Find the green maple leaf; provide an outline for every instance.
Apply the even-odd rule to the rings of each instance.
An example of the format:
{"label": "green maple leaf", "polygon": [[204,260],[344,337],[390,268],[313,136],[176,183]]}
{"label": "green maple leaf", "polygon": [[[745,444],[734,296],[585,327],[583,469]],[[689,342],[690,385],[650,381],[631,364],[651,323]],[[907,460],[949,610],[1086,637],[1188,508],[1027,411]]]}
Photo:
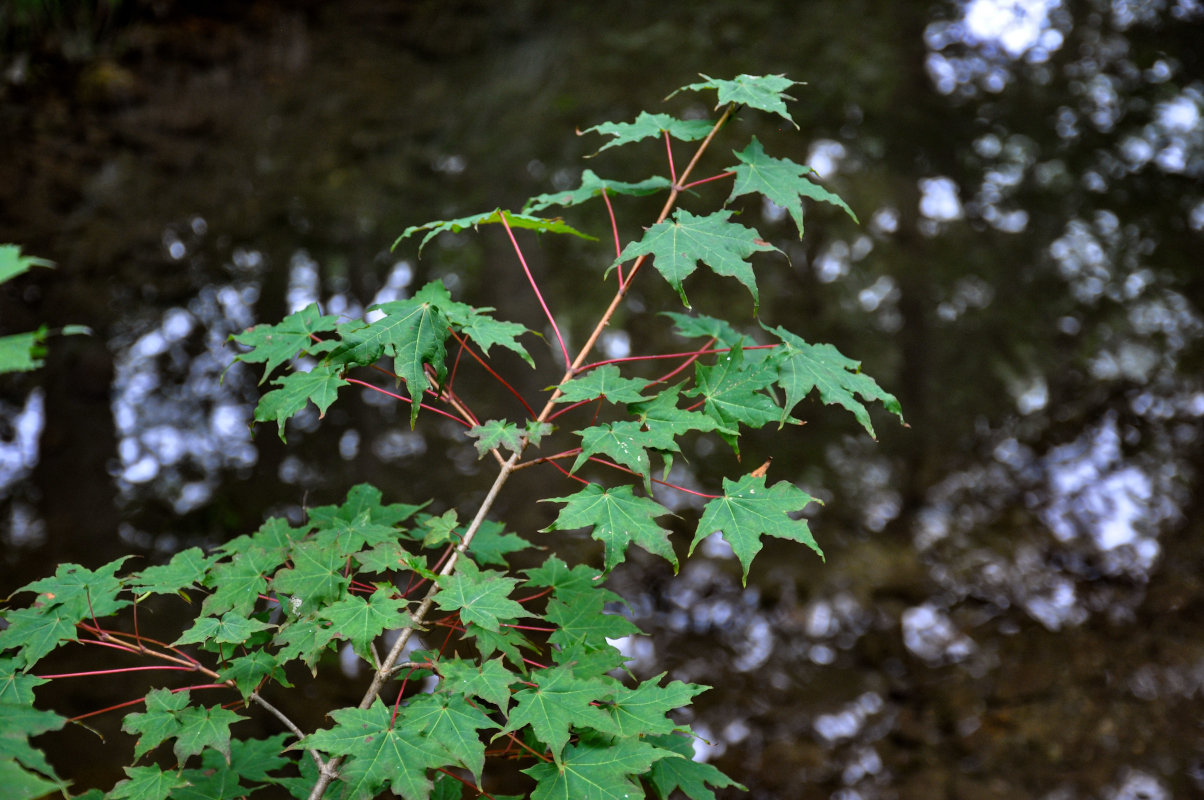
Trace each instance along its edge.
{"label": "green maple leaf", "polygon": [[255,545],[237,554],[228,562],[220,563],[213,567],[205,581],[205,585],[216,589],[202,604],[202,613],[215,616],[227,611],[233,611],[245,615],[251,613],[260,597],[267,589],[267,574],[279,566],[282,554],[271,552]]}
{"label": "green maple leaf", "polygon": [[549,556],[541,566],[524,571],[529,578],[525,585],[533,587],[552,587],[558,597],[567,597],[575,593],[600,591],[606,593],[605,602],[620,601],[619,596],[608,590],[598,588],[604,576],[602,571],[584,564],[577,564],[571,570],[564,561],[555,556]]}
{"label": "green maple leaf", "polygon": [[49,681],[23,672],[23,666],[17,658],[5,658],[0,660],[0,704],[12,706],[32,705],[34,701],[33,689]]}
{"label": "green maple leaf", "polygon": [[57,777],[55,772],[41,751],[30,745],[29,737],[61,729],[67,719],[52,711],[33,708],[24,704],[19,705],[0,703],[0,719],[4,720],[0,727],[0,762],[15,761],[27,769],[35,770],[48,777]]}
{"label": "green maple leaf", "polygon": [[774,400],[765,393],[779,377],[776,366],[772,360],[759,354],[749,360],[741,348],[735,347],[727,353],[720,355],[714,365],[695,364],[696,387],[685,392],[686,396],[701,396],[705,413],[716,420],[719,434],[739,453],[736,433],[740,424],[753,428],[760,427],[778,419],[782,412]]}
{"label": "green maple leaf", "polygon": [[749,337],[735,330],[727,321],[701,314],[685,314],[678,312],[661,312],[662,316],[668,317],[674,321],[677,333],[686,338],[705,338],[714,339],[722,347],[745,347],[753,343]]}
{"label": "green maple leaf", "polygon": [[629,420],[606,423],[575,431],[582,439],[581,451],[570,470],[574,472],[592,456],[600,453],[608,455],[617,463],[625,465],[643,477],[647,486],[650,478],[650,459],[641,442],[645,438],[639,422]]}
{"label": "green maple leaf", "polygon": [[780,339],[783,345],[781,358],[778,362],[779,382],[786,392],[786,405],[783,411],[783,416],[814,389],[818,389],[822,402],[829,404],[835,403],[851,411],[871,436],[876,438],[867,409],[857,396],[869,401],[878,400],[903,423],[902,407],[893,395],[885,391],[870,377],[860,372],[860,362],[845,357],[831,344],[812,345],[782,327],[765,328]]}
{"label": "green maple leaf", "polygon": [[708,785],[718,788],[733,787],[746,792],[747,788],[731,779],[711,764],[693,760],[693,745],[690,736],[676,734],[646,736],[645,741],[656,747],[681,755],[683,758],[665,758],[654,763],[647,777],[659,800],[667,800],[676,789],[694,800],[716,800]]}
{"label": "green maple leaf", "polygon": [[218,546],[217,551],[233,559],[251,550],[258,550],[267,572],[287,560],[288,552],[296,542],[301,540],[311,531],[311,526],[292,527],[287,520],[281,517],[274,517],[266,520],[255,533],[248,535],[244,534],[236,537]]}
{"label": "green maple leaf", "polygon": [[151,691],[146,697],[147,712],[128,714],[121,727],[125,732],[141,734],[135,748],[135,757],[140,756],[169,738],[177,739],[172,751],[181,765],[191,756],[211,747],[229,761],[230,755],[230,737],[229,726],[243,717],[228,709],[217,707],[191,706],[188,690],[173,694],[164,688]]}
{"label": "green maple leaf", "polygon": [[319,619],[311,614],[293,620],[282,626],[272,642],[282,647],[277,654],[277,660],[282,665],[299,656],[316,676],[315,665],[322,655],[331,650],[338,632],[328,621]]}
{"label": "green maple leaf", "polygon": [[407,601],[395,595],[397,590],[389,584],[377,585],[376,590],[366,599],[358,595],[349,595],[325,607],[320,613],[321,617],[330,621],[334,630],[351,642],[355,652],[368,663],[373,663],[371,644],[383,631],[412,626],[412,618],[402,610],[407,606]]}
{"label": "green maple leaf", "polygon": [[588,401],[602,396],[612,403],[624,403],[637,402],[647,399],[640,393],[651,381],[622,377],[618,367],[614,365],[604,365],[560,385],[561,395],[555,402],[575,402]]}
{"label": "green maple leaf", "polygon": [[476,307],[452,300],[449,292],[441,281],[436,280],[427,284],[414,295],[414,300],[429,303],[438,309],[450,323],[458,328],[481,348],[482,352],[487,355],[492,345],[496,344],[511,350],[520,356],[531,366],[535,366],[533,358],[517,340],[518,336],[529,332],[527,328],[517,323],[496,320],[487,313],[495,309],[486,306]]}
{"label": "green maple leaf", "polygon": [[292,550],[292,567],[278,571],[273,580],[273,588],[278,593],[289,595],[300,599],[300,603],[294,610],[310,610],[343,596],[350,580],[344,573],[347,557],[317,542],[304,542]]}
{"label": "green maple leaf", "polygon": [[285,427],[286,420],[300,412],[312,401],[319,410],[320,416],[324,416],[327,410],[337,397],[338,389],[348,384],[333,367],[319,364],[307,372],[294,372],[284,377],[273,380],[272,384],[282,387],[266,393],[260,398],[254,413],[254,419],[261,422],[276,421],[281,440],[286,442]]}
{"label": "green maple leaf", "polygon": [[584,739],[566,750],[562,762],[538,764],[523,771],[538,782],[530,800],[627,800],[644,796],[643,791],[631,778],[645,774],[654,763],[666,758],[679,760],[675,753],[657,748],[644,741],[625,738],[612,743],[594,739]]}
{"label": "green maple leaf", "polygon": [[[280,769],[292,762],[281,754],[285,747],[286,734],[279,734],[268,739],[231,740],[231,757],[229,763],[216,751],[208,750],[202,753],[201,768],[184,770],[181,774],[189,781],[189,786],[173,791],[171,800],[229,800],[251,796],[254,784],[262,782],[277,782],[279,778],[268,775],[270,771]],[[249,788],[242,780],[252,782]]]}
{"label": "green maple leaf", "polygon": [[264,679],[273,680],[288,688],[292,686],[288,679],[278,658],[261,649],[257,649],[244,656],[228,659],[225,667],[219,673],[222,681],[232,680],[244,698],[257,689]]}
{"label": "green maple leaf", "polygon": [[[307,800],[313,787],[319,778],[318,768],[313,759],[308,756],[295,761],[299,775],[279,777],[275,778],[275,782],[284,788],[290,796],[299,800]],[[332,798],[337,797],[340,793],[333,790],[329,793]]]}
{"label": "green maple leaf", "polygon": [[[646,430],[648,446],[664,451],[681,452],[676,441],[678,437],[690,431],[704,432],[718,430],[719,424],[715,418],[703,413],[680,408],[676,405],[681,387],[674,386],[664,390],[651,400],[628,405],[628,411],[636,416],[639,422]],[[726,433],[736,433],[733,428]]]}
{"label": "green maple leaf", "polygon": [[458,520],[458,515],[455,509],[450,509],[438,516],[430,515],[425,515],[421,522],[421,527],[424,531],[422,542],[424,547],[433,548],[448,542],[460,542],[460,535],[456,531]]}
{"label": "green maple leaf", "polygon": [[796,223],[801,240],[804,228],[802,202],[803,197],[832,204],[842,208],[856,223],[857,217],[841,198],[805,177],[815,172],[810,167],[798,164],[790,159],[780,159],[766,155],[755,135],[743,151],[733,152],[741,163],[727,170],[735,172],[735,181],[727,202],[739,196],[752,193],[760,193],[777,205],[787,210]]}
{"label": "green maple leaf", "polygon": [[457,658],[441,659],[437,665],[437,669],[443,680],[443,687],[446,691],[479,698],[495,705],[504,713],[508,711],[510,699],[510,685],[519,680],[518,675],[506,669],[500,657],[482,662],[470,662]]}
{"label": "green maple leaf", "polygon": [[58,565],[55,575],[32,582],[17,591],[39,593],[38,602],[43,608],[61,608],[66,614],[76,616],[78,620],[95,617],[99,618],[108,616],[121,609],[130,605],[130,601],[116,598],[123,588],[122,580],[116,577],[115,573],[130,556],[125,556],[91,571],[77,564],[67,563]]}
{"label": "green maple leaf", "polygon": [[432,786],[426,770],[451,763],[451,759],[442,747],[406,726],[394,725],[391,710],[377,698],[368,709],[344,708],[330,712],[336,723],[333,728],[318,731],[304,738],[298,745],[348,757],[337,779],[346,785],[348,797],[358,800],[374,797],[387,786],[408,800],[427,800]]}
{"label": "green maple leaf", "polygon": [[802,510],[810,503],[818,501],[792,484],[782,481],[767,489],[764,476],[743,475],[738,481],[724,479],[722,496],[709,501],[703,511],[690,552],[704,539],[720,530],[742,565],[743,571],[742,581],[746,584],[749,566],[755,555],[762,548],[761,535],[768,535],[803,543],[823,558],[823,554],[813,537],[806,519],[793,519],[788,515]]}
{"label": "green maple leaf", "polygon": [[604,641],[600,643],[577,640],[552,651],[553,661],[559,666],[568,667],[578,678],[600,678],[610,680],[609,673],[624,669],[624,664],[631,659],[623,655],[616,647]]}
{"label": "green maple leaf", "polygon": [[329,548],[341,555],[346,556],[356,554],[363,548],[396,541],[399,531],[393,526],[373,522],[369,510],[364,510],[357,518],[350,520],[338,517],[320,525],[311,540],[316,545]]}
{"label": "green maple leaf", "polygon": [[679,207],[671,218],[649,227],[640,240],[629,243],[616,259],[611,268],[645,254],[653,256],[653,265],[679,294],[684,305],[689,308],[690,304],[682,286],[683,281],[702,263],[719,275],[734,277],[747,287],[754,299],[754,313],[760,302],[753,269],[747,260],[754,252],[780,250],[760,238],[756,230],[730,221],[732,211],[726,210],[703,216],[696,216]]}
{"label": "green maple leaf", "polygon": [[711,687],[674,681],[663,687],[658,685],[665,672],[655,677],[643,681],[634,689],[621,686],[615,689],[613,701],[607,709],[613,716],[622,736],[633,737],[648,734],[669,734],[679,726],[666,716],[668,712],[688,705],[694,696],[705,691]]}
{"label": "green maple leaf", "polygon": [[517,730],[529,724],[535,736],[549,747],[557,764],[561,764],[561,754],[569,738],[571,727],[590,728],[608,734],[618,733],[614,721],[593,703],[608,700],[612,689],[600,680],[577,678],[569,666],[558,666],[534,672],[531,679],[536,686],[514,693],[515,706],[510,713],[507,724],[498,735]]}
{"label": "green maple leaf", "polygon": [[54,267],[54,262],[46,259],[22,254],[20,245],[11,244],[0,245],[0,284],[27,272],[35,266],[49,268]]}
{"label": "green maple leaf", "polygon": [[333,526],[339,522],[357,522],[365,512],[369,522],[378,525],[393,527],[398,525],[426,506],[429,502],[416,505],[404,504],[383,505],[381,490],[367,483],[361,483],[348,490],[346,501],[340,506],[329,505],[309,509],[307,516],[311,524],[324,527]]}
{"label": "green maple leaf", "polygon": [[[18,333],[0,337],[0,373],[31,371],[43,366],[46,352],[45,342],[51,331],[44,323],[34,331]],[[54,263],[45,259],[22,255],[18,245],[6,244],[0,246],[0,284],[23,273],[34,267],[53,267]],[[68,325],[56,332],[65,335],[90,334],[91,330],[84,326]]]}
{"label": "green maple leaf", "polygon": [[427,561],[423,556],[407,552],[397,540],[380,544],[369,550],[357,552],[354,557],[356,562],[367,572],[385,573],[396,570],[405,569],[415,572],[426,580],[433,580],[436,574],[427,567]]}
{"label": "green maple leaf", "polygon": [[[671,187],[671,181],[662,176],[655,176],[636,183],[609,180],[601,178],[589,169],[585,169],[582,173],[578,189],[543,194],[529,199],[524,207],[524,212],[532,211],[540,211],[553,205],[566,206],[573,206],[583,203],[604,193],[637,196],[649,195]],[[612,142],[605,147],[613,146],[617,142]]]}
{"label": "green maple leaf", "polygon": [[480,526],[469,547],[468,552],[478,564],[489,564],[503,567],[507,566],[506,554],[527,549],[532,546],[529,542],[516,534],[505,532],[503,525],[497,522],[487,520]]}
{"label": "green maple leaf", "polygon": [[527,420],[525,424],[525,431],[529,445],[539,448],[543,436],[548,435],[554,430],[554,426],[546,422],[539,422],[536,420]]}
{"label": "green maple leaf", "polygon": [[673,138],[683,141],[695,141],[703,139],[708,135],[713,127],[713,122],[706,120],[681,120],[664,113],[651,114],[647,112],[640,112],[634,122],[625,123],[605,122],[586,129],[580,134],[595,133],[614,137],[595,152],[601,152],[612,147],[640,141],[647,138],[660,137],[666,132]]}
{"label": "green maple leaf", "polygon": [[166,689],[153,689],[146,695],[145,702],[147,711],[128,714],[122,721],[122,730],[128,733],[140,735],[135,747],[134,754],[136,758],[153,749],[179,731],[180,726],[178,714],[188,708],[190,692],[186,690],[174,694]]}
{"label": "green maple leaf", "polygon": [[566,650],[577,644],[596,651],[608,647],[605,639],[616,639],[640,633],[638,627],[621,615],[606,613],[604,607],[608,592],[595,590],[590,592],[575,592],[566,597],[556,597],[548,603],[545,618],[558,628],[549,637],[550,642]]}
{"label": "green maple leaf", "polygon": [[0,336],[0,373],[33,371],[43,366],[46,353],[45,342],[50,331],[44,324],[33,331]]}
{"label": "green maple leaf", "polygon": [[699,73],[706,81],[692,84],[682,87],[668,96],[671,97],[679,91],[699,91],[707,89],[716,89],[718,93],[718,107],[731,103],[758,109],[779,115],[798,127],[786,109],[785,101],[795,99],[783,93],[797,83],[780,74],[776,75],[756,76],[742,74],[731,80],[714,79],[709,76]]}
{"label": "green maple leaf", "polygon": [[456,574],[436,578],[441,590],[435,597],[435,603],[442,609],[448,611],[459,611],[462,622],[474,624],[491,631],[499,631],[499,620],[509,620],[528,615],[522,606],[508,597],[518,579],[505,577],[505,573],[493,570],[481,571],[471,560],[463,559],[458,563]]}
{"label": "green maple leaf", "polygon": [[478,733],[481,729],[495,729],[499,726],[481,711],[470,704],[463,697],[440,693],[420,695],[412,700],[404,713],[404,721],[414,729],[423,732],[428,739],[442,745],[451,757],[468,768],[479,786],[485,757],[485,746]]}
{"label": "green maple leaf", "polygon": [[203,756],[201,768],[185,769],[179,775],[187,781],[187,786],[173,790],[171,794],[171,800],[229,800],[246,797],[248,793],[247,788],[240,781],[237,773],[225,767],[220,757],[213,757],[208,752]]}
{"label": "green maple leaf", "polygon": [[[49,797],[56,791],[67,797],[68,783],[58,780],[51,780],[24,768],[14,760],[5,759],[0,761],[0,786],[5,787],[6,796],[12,800],[37,800],[44,797]],[[3,357],[3,339],[0,339],[0,357]],[[97,800],[97,798],[87,798],[87,800]]]}
{"label": "green maple leaf", "polygon": [[76,637],[76,623],[80,621],[80,616],[59,606],[48,608],[30,608],[7,610],[2,615],[8,626],[0,631],[0,651],[16,648],[18,652],[15,660],[20,661],[23,667],[28,668],[52,651],[63,641],[74,641]]}
{"label": "green maple leaf", "polygon": [[396,248],[401,241],[420,232],[427,231],[419,246],[419,254],[431,239],[443,232],[457,233],[470,227],[475,228],[480,225],[501,223],[503,214],[507,224],[512,228],[530,229],[542,233],[570,234],[591,241],[597,239],[571,227],[558,218],[547,219],[524,213],[517,214],[499,209],[451,220],[439,220],[407,228],[394,242],[392,247]]}
{"label": "green maple leaf", "polygon": [[343,343],[329,356],[337,364],[371,365],[383,356],[393,356],[395,374],[406,383],[407,392],[411,400],[411,428],[415,424],[423,394],[431,385],[423,367],[428,364],[434,368],[438,380],[442,380],[445,373],[445,343],[449,335],[449,322],[434,304],[413,298],[371,306],[369,310],[381,311],[386,316],[366,325],[359,323],[339,327]]}
{"label": "green maple leaf", "polygon": [[523,648],[533,652],[539,649],[520,631],[512,627],[502,627],[492,630],[470,622],[465,627],[464,637],[474,639],[481,658],[489,658],[494,652],[500,652],[518,668],[525,671],[526,666],[519,648]]}
{"label": "green maple leaf", "polygon": [[231,741],[231,752],[230,767],[246,779],[253,781],[269,781],[273,779],[267,774],[273,770],[280,769],[293,762],[282,754],[286,741],[292,735],[285,733],[281,733],[265,739],[235,739]]}
{"label": "green maple leaf", "polygon": [[255,633],[273,628],[271,623],[250,619],[231,611],[224,614],[220,619],[213,617],[201,617],[172,644],[178,646],[183,644],[212,642],[231,644],[240,644],[251,638]]}
{"label": "green maple leaf", "polygon": [[179,764],[183,764],[190,756],[200,753],[206,748],[212,748],[223,755],[228,762],[230,758],[230,725],[245,717],[223,707],[208,707],[190,706],[179,713],[180,729],[176,736],[176,743],[173,748]]}
{"label": "green maple leaf", "polygon": [[512,452],[517,453],[522,449],[523,431],[520,431],[516,423],[502,420],[488,420],[481,425],[472,427],[466,432],[468,436],[476,440],[474,444],[480,458],[492,450],[499,447],[505,447]]}
{"label": "green maple leaf", "polygon": [[316,304],[311,304],[305,308],[290,315],[275,325],[257,325],[229,338],[241,344],[253,348],[250,352],[237,355],[235,361],[265,363],[264,374],[258,383],[262,384],[276,367],[292,360],[301,352],[314,355],[332,350],[338,343],[333,339],[317,340],[317,334],[335,330],[338,318],[333,315],[322,316]]}
{"label": "green maple leaf", "polygon": [[118,782],[106,796],[115,800],[166,800],[173,790],[187,785],[187,781],[181,774],[163,771],[158,766],[122,767],[128,777]]}
{"label": "green maple leaf", "polygon": [[200,548],[192,547],[175,554],[167,564],[149,567],[141,571],[128,580],[129,588],[139,595],[152,594],[179,594],[185,598],[184,589],[200,585],[211,566],[219,559],[217,555],[206,556]]}
{"label": "green maple leaf", "polygon": [[649,498],[636,496],[629,485],[606,490],[595,484],[589,484],[580,491],[566,497],[546,498],[548,502],[566,503],[553,524],[544,530],[573,530],[588,527],[592,528],[592,537],[605,545],[605,568],[608,572],[624,560],[628,546],[632,541],[648,552],[666,559],[678,570],[678,560],[668,537],[669,532],[655,523],[654,518],[670,513],[667,509]]}

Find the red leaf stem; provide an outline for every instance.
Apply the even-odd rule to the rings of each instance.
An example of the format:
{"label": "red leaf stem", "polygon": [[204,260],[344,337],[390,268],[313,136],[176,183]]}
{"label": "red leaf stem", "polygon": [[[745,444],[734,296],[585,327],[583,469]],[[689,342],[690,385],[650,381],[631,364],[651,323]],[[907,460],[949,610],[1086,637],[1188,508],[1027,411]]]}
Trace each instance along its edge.
{"label": "red leaf stem", "polygon": [[57,674],[37,675],[39,679],[51,680],[56,679],[102,675],[142,671],[164,670],[175,671],[196,671],[196,668],[185,666],[161,665],[130,667]]}
{"label": "red leaf stem", "polygon": [[566,365],[570,364],[571,360],[564,340],[557,324],[547,305],[545,300],[532,274],[506,217],[506,212],[501,212],[500,217],[510,239],[529,282],[555,334],[563,354]]}
{"label": "red leaf stem", "polygon": [[463,344],[471,357],[494,378],[512,394],[516,397],[526,410],[533,420],[537,415],[533,408],[528,404],[523,396],[507,381],[498,373],[489,366],[487,362],[470,347],[467,342],[462,340],[460,335],[453,331],[450,334]]}
{"label": "red leaf stem", "polygon": [[682,189],[684,190],[692,188],[696,186],[737,174],[733,171],[728,171],[706,178],[697,180],[683,186]]}
{"label": "red leaf stem", "polygon": [[676,190],[678,183],[671,146],[671,139],[668,131],[663,131],[663,136],[666,148],[667,157],[670,174],[671,184]]}
{"label": "red leaf stem", "polygon": [[[607,190],[603,188],[602,195],[603,199],[608,211],[616,250],[616,259],[621,255],[621,246],[617,223],[612,204]],[[622,268],[620,265],[618,277],[620,285],[623,281],[622,272]]]}
{"label": "red leaf stem", "polygon": [[553,632],[558,629],[554,627],[546,627],[522,625],[511,623],[499,623],[499,626],[511,628],[516,630],[520,630],[542,632]]}
{"label": "red leaf stem", "polygon": [[[410,398],[402,396],[384,389],[362,380],[348,377],[344,379],[349,383],[360,385],[368,389],[378,392],[395,399],[409,403],[411,402]],[[440,409],[433,407],[425,403],[421,403],[419,408],[444,416],[468,427],[473,426],[461,418]]]}

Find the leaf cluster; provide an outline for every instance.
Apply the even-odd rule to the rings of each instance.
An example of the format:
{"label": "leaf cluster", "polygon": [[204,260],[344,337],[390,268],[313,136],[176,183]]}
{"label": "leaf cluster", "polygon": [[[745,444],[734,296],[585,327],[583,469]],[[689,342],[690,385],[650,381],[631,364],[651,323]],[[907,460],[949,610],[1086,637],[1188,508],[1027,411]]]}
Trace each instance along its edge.
{"label": "leaf cluster", "polygon": [[[482,458],[491,455],[499,465],[494,485],[466,524],[456,508],[433,515],[425,504],[388,503],[371,485],[356,486],[340,504],[311,508],[297,525],[279,517],[210,551],[187,549],[162,565],[131,569],[124,558],[94,570],[70,563],[15,593],[33,601],[0,610],[0,753],[17,798],[31,798],[64,785],[28,737],[63,726],[64,717],[34,707],[37,665],[60,646],[123,653],[167,670],[125,718],[123,729],[136,737],[127,777],[106,794],[115,798],[234,798],[272,783],[299,797],[371,798],[386,790],[409,800],[481,796],[490,759],[519,760],[536,800],[684,795],[700,800],[736,782],[692,756],[691,732],[671,715],[708,687],[629,673],[615,642],[640,634],[604,581],[637,547],[677,568],[702,540],[721,532],[747,577],[766,535],[800,543],[823,556],[803,514],[815,499],[788,480],[769,481],[763,469],[729,479],[702,496],[688,542],[674,542],[662,491],[685,491],[667,480],[685,437],[715,436],[739,455],[741,434],[754,428],[793,426],[807,398],[844,407],[873,436],[869,405],[876,402],[903,421],[897,400],[829,344],[811,344],[784,327],[763,322],[746,330],[690,307],[684,285],[699,268],[737,280],[759,305],[757,270],[781,260],[783,252],[725,208],[689,210],[680,204],[698,181],[732,180],[729,200],[755,193],[787,210],[802,236],[804,198],[850,209],[803,165],[767,155],[754,137],[714,176],[690,183],[690,173],[734,112],[750,108],[790,119],[785,76],[740,76],[731,81],[708,78],[678,91],[716,91],[721,114],[710,122],[642,112],[633,122],[603,123],[584,132],[609,137],[598,152],[659,138],[697,148],[685,172],[628,181],[605,179],[585,169],[576,188],[538,195],[517,212],[502,209],[409,227],[397,242],[421,235],[419,251],[440,235],[496,224],[506,229],[525,268],[515,230],[593,238],[587,226],[540,214],[624,196],[666,195],[662,215],[624,246],[611,213],[616,258],[598,264],[599,277],[614,281],[615,295],[584,348],[573,359],[530,271],[531,286],[562,349],[564,371],[539,398],[525,398],[490,365],[494,346],[541,367],[524,343],[528,328],[459,301],[438,280],[351,321],[323,313],[317,304],[235,335],[236,361],[262,366],[261,383],[271,381],[253,413],[257,422],[275,422],[283,441],[289,420],[312,404],[322,414],[353,384],[409,403],[411,427],[425,408],[458,421]],[[687,311],[664,315],[690,350],[588,364],[586,356],[646,263],[674,289]],[[304,731],[272,702],[304,673],[328,672],[336,659],[355,662],[371,676],[358,706],[330,709],[326,728]],[[564,485],[541,499],[559,506],[540,543],[554,550],[537,561],[532,542],[488,518],[495,497],[512,473],[539,468]],[[471,408],[489,386],[519,396],[527,415],[515,419],[479,419]],[[148,604],[173,604],[182,623],[170,641],[143,636],[137,621]],[[601,567],[566,563],[554,551],[558,538],[580,530],[598,543]],[[277,720],[282,732],[259,740],[238,735],[251,714]],[[662,375],[633,374],[632,363],[668,366]],[[462,362],[480,365],[480,378],[457,378]],[[517,570],[509,561],[519,551],[535,566]],[[225,697],[213,702],[200,690],[217,688]]]}

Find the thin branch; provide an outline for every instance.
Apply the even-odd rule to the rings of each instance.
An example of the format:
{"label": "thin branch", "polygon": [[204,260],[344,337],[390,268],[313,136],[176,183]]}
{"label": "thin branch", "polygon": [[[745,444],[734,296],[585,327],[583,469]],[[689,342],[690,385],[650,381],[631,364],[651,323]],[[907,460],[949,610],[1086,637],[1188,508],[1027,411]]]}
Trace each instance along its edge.
{"label": "thin branch", "polygon": [[466,341],[462,341],[459,334],[452,330],[451,335],[463,344],[466,350],[472,358],[514,396],[515,396],[524,407],[532,419],[536,418],[536,413],[526,401],[522,394],[487,364],[483,357],[479,355],[470,347]]}
{"label": "thin branch", "polygon": [[[607,326],[627,292],[633,277],[648,256],[640,256],[618,289],[613,299],[574,361],[570,365],[567,348],[532,275],[503,211],[500,216],[535,293],[556,334],[568,366],[559,384],[570,380],[587,357],[601,333]],[[463,538],[439,573],[440,577],[453,574],[459,559],[467,550],[521,457],[521,449],[506,460],[478,509]],[[363,695],[358,708],[367,710],[379,694],[416,628],[408,627],[403,629]],[[337,755],[322,768],[308,800],[319,800],[335,777],[343,759]],[[680,179],[686,179],[719,130],[732,114],[735,107],[731,103],[699,147]],[[415,627],[424,626],[440,588],[437,582],[433,582],[419,606],[411,615]],[[555,407],[555,401],[562,393],[556,388],[536,419],[537,423],[545,423]],[[674,187],[656,222],[662,222],[675,203],[680,190]]]}
{"label": "thin branch", "polygon": [[667,157],[670,174],[671,183],[673,187],[677,187],[678,185],[671,144],[671,139],[668,131],[663,131],[663,136],[666,148]]}

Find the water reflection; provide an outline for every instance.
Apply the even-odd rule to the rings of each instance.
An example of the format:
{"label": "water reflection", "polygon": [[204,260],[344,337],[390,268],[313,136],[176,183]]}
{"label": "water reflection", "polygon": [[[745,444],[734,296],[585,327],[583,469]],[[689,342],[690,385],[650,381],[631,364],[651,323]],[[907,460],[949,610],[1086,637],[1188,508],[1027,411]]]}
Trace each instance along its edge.
{"label": "water reflection", "polygon": [[[230,361],[227,338],[251,324],[259,290],[256,280],[245,278],[235,283],[204,286],[184,307],[169,307],[156,318],[143,321],[134,316],[121,320],[110,342],[115,368],[112,392],[112,413],[118,439],[118,464],[112,469],[121,498],[127,502],[148,492],[170,503],[176,514],[183,515],[210,501],[227,471],[246,471],[257,463],[257,455],[246,420],[253,409],[252,388],[240,375],[223,381]],[[165,235],[170,258],[183,258],[184,243]],[[197,217],[190,226],[194,234],[202,237],[207,227]],[[258,264],[258,259],[243,255],[241,270]],[[180,256],[170,250],[178,245]]]}

